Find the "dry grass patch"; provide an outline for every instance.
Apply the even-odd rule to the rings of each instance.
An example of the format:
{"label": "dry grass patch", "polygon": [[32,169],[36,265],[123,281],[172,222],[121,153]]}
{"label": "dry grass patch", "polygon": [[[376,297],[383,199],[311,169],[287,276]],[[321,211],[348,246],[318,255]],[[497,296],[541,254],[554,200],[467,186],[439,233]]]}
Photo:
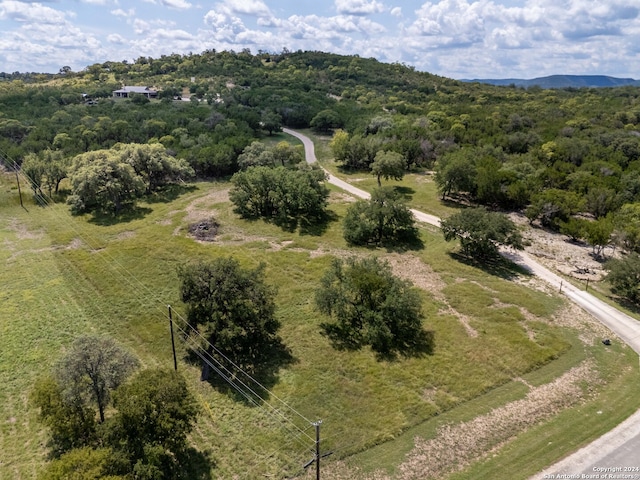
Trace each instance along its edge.
{"label": "dry grass patch", "polygon": [[[449,423],[438,428],[435,437],[428,439],[416,437],[414,447],[400,466],[396,478],[379,471],[365,475],[357,469],[348,466],[342,462],[333,463],[323,471],[323,478],[330,480],[358,479],[363,480],[424,480],[442,478],[451,473],[462,470],[473,462],[488,456],[520,433],[531,427],[551,418],[563,410],[584,401],[590,393],[582,387],[585,382],[597,381],[597,373],[592,360],[587,360],[567,372],[552,382],[533,388],[529,383],[522,381],[530,390],[525,398],[508,403],[472,420],[453,425]],[[431,391],[425,391],[423,396],[428,397],[435,394]]]}
{"label": "dry grass patch", "polygon": [[43,239],[44,233],[41,229],[36,231],[30,231],[27,226],[20,222],[14,217],[9,223],[6,228],[8,230],[13,232],[18,240],[38,240]]}
{"label": "dry grass patch", "polygon": [[229,202],[229,194],[230,188],[226,188],[213,191],[192,201],[184,210],[187,214],[185,218],[185,223],[193,223],[209,217],[213,214],[212,209],[207,207],[209,207],[216,204]]}
{"label": "dry grass patch", "polygon": [[411,281],[417,287],[431,293],[436,301],[441,303],[445,306],[439,310],[439,314],[452,316],[458,319],[465,329],[468,335],[473,338],[478,336],[478,332],[472,327],[470,318],[451,307],[442,291],[446,284],[439,274],[435,273],[432,268],[421,261],[420,259],[409,254],[393,254],[383,257],[388,261],[392,268],[393,273],[401,278]]}
{"label": "dry grass patch", "polygon": [[511,438],[530,427],[555,415],[562,410],[582,401],[586,394],[581,385],[585,380],[594,381],[597,377],[592,361],[586,361],[573,368],[554,381],[531,390],[525,398],[495,409],[488,414],[480,416],[471,421],[456,425],[446,425],[440,428],[436,437],[428,440],[416,438],[416,445],[403,464],[399,466],[401,480],[424,480],[440,477],[450,472],[463,469],[473,461],[488,455],[492,449],[498,448]]}

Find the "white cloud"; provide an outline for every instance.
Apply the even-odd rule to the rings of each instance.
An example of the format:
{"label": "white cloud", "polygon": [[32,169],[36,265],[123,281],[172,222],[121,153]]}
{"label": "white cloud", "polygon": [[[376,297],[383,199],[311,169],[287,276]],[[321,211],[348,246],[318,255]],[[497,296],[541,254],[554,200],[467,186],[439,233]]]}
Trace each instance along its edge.
{"label": "white cloud", "polygon": [[126,11],[125,11],[121,9],[116,9],[109,12],[114,16],[127,18],[131,17],[135,15],[135,11],[134,9],[130,9]]}
{"label": "white cloud", "polygon": [[383,4],[375,0],[335,0],[335,6],[338,13],[349,15],[365,15],[383,12],[384,8]]}
{"label": "white cloud", "polygon": [[480,10],[482,4],[476,3],[469,4],[464,0],[443,0],[438,4],[426,4],[416,11],[417,18],[409,28],[409,34],[426,37],[432,37],[425,43],[430,46],[461,46],[481,42],[485,33],[483,16]]}
{"label": "white cloud", "polygon": [[143,0],[144,2],[160,5],[167,7],[171,9],[178,9],[180,10],[192,8],[192,4],[184,0]]}
{"label": "white cloud", "polygon": [[270,10],[262,0],[227,0],[219,4],[218,3],[218,8],[229,13],[250,15],[260,17],[271,16]]}
{"label": "white cloud", "polygon": [[23,23],[30,23],[32,22],[44,24],[62,24],[66,22],[65,14],[59,11],[39,3],[27,3],[11,0],[4,0],[0,2],[0,20],[8,19]]}
{"label": "white cloud", "polygon": [[177,9],[186,9],[191,8],[192,4],[191,4],[185,0],[160,0],[161,4],[170,8]]}
{"label": "white cloud", "polygon": [[107,37],[108,42],[119,45],[122,45],[126,43],[126,39],[120,35],[118,34],[109,34]]}
{"label": "white cloud", "polygon": [[[378,58],[382,61],[400,61],[437,74],[458,78],[477,77],[528,77],[560,72],[621,74],[638,77],[637,67],[640,63],[640,7],[637,0],[421,0],[415,10],[407,10],[412,2],[376,0],[335,0],[331,2],[296,2],[276,0],[215,0],[202,13],[203,26],[193,25],[194,16],[167,10],[203,8],[191,0],[132,0],[126,4],[120,0],[44,0],[37,1],[0,0],[0,18],[3,34],[0,38],[0,69],[33,71],[40,65],[53,65],[45,71],[57,71],[62,64],[81,68],[96,62],[177,53],[198,52],[210,48],[239,50],[250,47],[254,50],[280,51],[284,47],[293,50],[316,50]],[[78,8],[78,2],[94,6]]]}

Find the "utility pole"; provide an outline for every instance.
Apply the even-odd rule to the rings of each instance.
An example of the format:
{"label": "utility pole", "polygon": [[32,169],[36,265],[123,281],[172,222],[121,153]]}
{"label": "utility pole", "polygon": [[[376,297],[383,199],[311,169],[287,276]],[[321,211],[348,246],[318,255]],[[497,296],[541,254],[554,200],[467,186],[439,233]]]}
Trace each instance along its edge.
{"label": "utility pole", "polygon": [[316,473],[316,480],[320,480],[320,457],[321,459],[320,452],[320,426],[322,422],[319,420],[313,424],[315,427],[316,436],[315,447],[315,451]]}
{"label": "utility pole", "polygon": [[15,171],[16,178],[18,190],[20,202],[20,206],[23,208],[24,208],[20,185],[18,171],[17,167],[16,166]]}
{"label": "utility pole", "polygon": [[321,456],[320,449],[320,426],[322,423],[321,419],[311,424],[315,427],[316,438],[315,441],[315,455],[313,459],[306,463],[303,467],[304,469],[308,468],[311,464],[316,463],[316,480],[320,480],[320,459],[330,455],[334,452],[328,452],[322,455]]}
{"label": "utility pole", "polygon": [[175,346],[175,345],[172,316],[172,309],[170,305],[168,305],[169,321],[170,325],[171,339],[173,356],[174,366],[174,370],[177,371],[177,360]]}

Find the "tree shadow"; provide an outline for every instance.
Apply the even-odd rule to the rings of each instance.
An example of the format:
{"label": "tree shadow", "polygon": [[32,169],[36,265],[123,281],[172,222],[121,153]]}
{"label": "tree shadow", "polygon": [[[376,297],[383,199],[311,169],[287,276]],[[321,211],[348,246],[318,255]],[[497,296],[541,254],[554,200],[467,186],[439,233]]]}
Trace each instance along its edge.
{"label": "tree shadow", "polygon": [[195,185],[179,184],[170,184],[145,196],[145,201],[150,204],[157,203],[169,203],[175,200],[185,193],[190,193],[198,189]]}
{"label": "tree shadow", "polygon": [[474,206],[467,197],[463,196],[448,196],[444,198],[440,197],[440,203],[445,206],[451,208],[461,210],[467,208],[471,208]]}
{"label": "tree shadow", "polygon": [[330,224],[338,220],[338,215],[332,211],[325,211],[321,214],[314,217],[276,217],[268,218],[257,216],[241,215],[242,219],[252,222],[262,220],[277,226],[288,233],[293,233],[298,230],[300,235],[321,236],[326,232]]}
{"label": "tree shadow", "polygon": [[430,330],[421,330],[414,335],[396,344],[394,349],[386,352],[375,352],[377,361],[386,361],[390,362],[397,361],[399,357],[408,358],[421,358],[429,355],[433,355],[435,348],[435,332]]}
{"label": "tree shadow", "polygon": [[388,241],[383,243],[382,246],[390,253],[404,253],[410,251],[418,251],[424,249],[424,243],[420,237],[417,228],[415,232],[411,232],[394,242]]}
{"label": "tree shadow", "polygon": [[141,219],[153,211],[149,208],[137,206],[134,206],[129,208],[124,209],[117,214],[112,214],[101,212],[94,212],[92,217],[88,221],[93,224],[101,226],[110,226],[123,223],[127,223],[136,220]]}
{"label": "tree shadow", "polygon": [[419,230],[415,228],[410,231],[405,232],[403,235],[377,242],[372,241],[366,244],[352,243],[348,242],[351,246],[363,247],[373,251],[381,248],[385,249],[388,253],[404,253],[410,251],[418,251],[424,249],[424,243],[419,234]]}
{"label": "tree shadow", "polygon": [[494,257],[485,257],[481,258],[468,256],[459,252],[449,252],[449,256],[453,259],[459,262],[481,270],[489,274],[508,280],[512,280],[519,276],[533,276],[533,273],[525,267],[516,263],[517,254],[508,254],[509,259],[502,255]]}
{"label": "tree shadow", "polygon": [[631,300],[621,296],[613,294],[607,295],[607,296],[612,302],[620,305],[624,308],[636,314],[640,314],[640,304],[635,303]]}
{"label": "tree shadow", "polygon": [[183,478],[197,480],[212,480],[211,471],[216,465],[216,463],[212,457],[212,453],[210,450],[200,451],[192,447],[188,447],[180,456],[180,467],[178,472],[178,478]]}
{"label": "tree shadow", "polygon": [[300,235],[321,236],[326,232],[331,223],[338,221],[339,217],[336,213],[330,210],[325,210],[319,217],[310,219],[302,218],[299,223],[299,231]]}
{"label": "tree shadow", "polygon": [[[425,330],[421,328],[419,330],[396,334],[391,342],[387,342],[379,345],[371,345],[371,348],[375,355],[376,361],[397,361],[400,357],[405,358],[420,358],[434,353],[435,347],[435,332],[430,330]],[[322,334],[328,338],[329,342],[334,349],[341,351],[357,351],[367,345],[360,333],[349,328],[345,328],[335,323],[321,323]]]}
{"label": "tree shadow", "polygon": [[415,193],[414,189],[410,187],[398,185],[394,186],[393,185],[393,190],[397,193],[402,196],[405,201],[410,201]]}
{"label": "tree shadow", "polygon": [[279,370],[299,361],[292,354],[289,348],[277,337],[263,347],[260,360],[251,365],[239,365],[209,347],[205,353],[202,349],[196,350],[188,349],[184,359],[188,363],[201,368],[201,381],[206,381],[219,392],[228,396],[234,400],[249,406],[257,406],[269,399],[269,390],[279,382]]}

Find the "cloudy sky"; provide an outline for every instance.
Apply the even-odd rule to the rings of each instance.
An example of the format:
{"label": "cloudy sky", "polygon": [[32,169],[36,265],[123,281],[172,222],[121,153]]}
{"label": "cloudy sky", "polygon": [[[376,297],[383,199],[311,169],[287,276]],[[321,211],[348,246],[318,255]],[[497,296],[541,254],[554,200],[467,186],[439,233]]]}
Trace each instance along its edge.
{"label": "cloudy sky", "polygon": [[290,50],[314,50],[373,57],[385,62],[402,62],[421,70],[453,78],[530,78],[553,74],[601,74],[640,79],[640,0],[267,0],[0,0],[0,71],[9,72],[19,71],[56,72],[65,65],[77,71],[89,65],[110,60],[134,60],[141,56],[158,57],[162,54],[200,52],[209,49],[281,52],[284,47]]}

